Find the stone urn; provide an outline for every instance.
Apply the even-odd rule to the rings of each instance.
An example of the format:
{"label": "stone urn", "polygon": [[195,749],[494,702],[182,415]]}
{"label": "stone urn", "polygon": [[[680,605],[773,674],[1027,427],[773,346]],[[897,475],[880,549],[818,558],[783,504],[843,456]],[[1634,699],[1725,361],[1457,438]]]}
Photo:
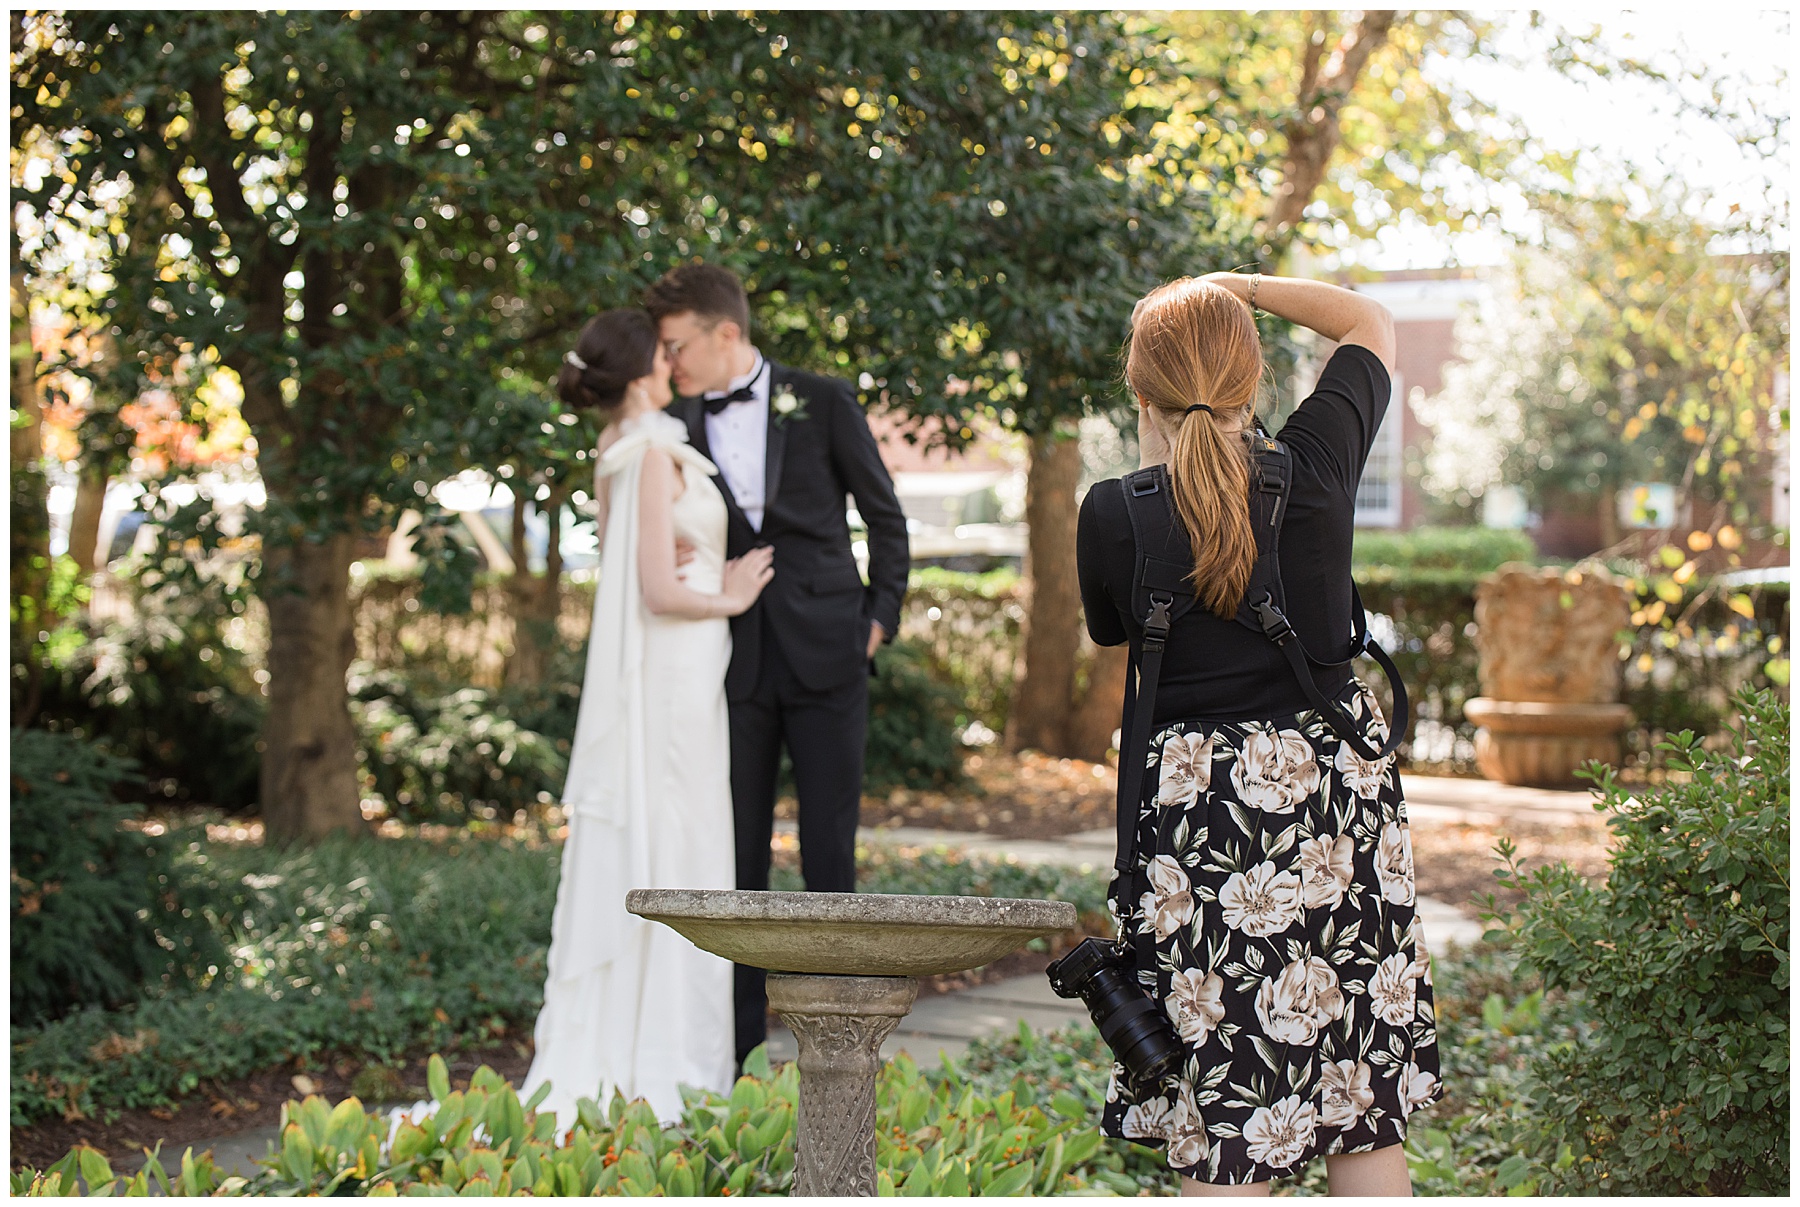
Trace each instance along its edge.
{"label": "stone urn", "polygon": [[881,1067],[880,1045],[914,1005],[920,976],[959,971],[988,964],[1038,938],[1074,929],[1078,919],[1074,905],[1064,902],[988,898],[723,890],[637,889],[626,894],[629,913],[668,925],[705,950],[746,965],[768,969],[767,998],[798,1039],[799,1093],[794,1196],[873,1196],[875,1192],[876,1077]]}
{"label": "stone urn", "polygon": [[1476,637],[1482,695],[1465,702],[1465,716],[1478,727],[1475,742],[1477,763],[1486,778],[1507,784],[1543,787],[1578,787],[1574,771],[1591,759],[1617,764],[1621,754],[1620,734],[1633,722],[1629,709],[1619,702],[1618,634],[1630,627],[1630,594],[1603,567],[1589,566],[1562,571],[1512,563],[1487,576],[1476,589]]}

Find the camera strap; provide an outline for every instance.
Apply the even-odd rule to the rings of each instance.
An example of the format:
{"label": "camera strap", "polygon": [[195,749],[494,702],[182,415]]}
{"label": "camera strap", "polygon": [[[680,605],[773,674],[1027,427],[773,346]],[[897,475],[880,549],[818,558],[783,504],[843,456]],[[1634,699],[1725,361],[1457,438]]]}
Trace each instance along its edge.
{"label": "camera strap", "polygon": [[[1407,727],[1408,699],[1396,666],[1368,633],[1366,610],[1353,582],[1351,650],[1341,660],[1325,662],[1311,656],[1288,620],[1279,562],[1279,536],[1292,483],[1292,457],[1286,446],[1258,428],[1249,436],[1252,476],[1249,502],[1257,554],[1248,588],[1234,620],[1265,636],[1282,652],[1307,698],[1330,728],[1366,761],[1380,761],[1398,748]],[[1143,778],[1149,764],[1155,701],[1170,625],[1195,606],[1192,542],[1177,515],[1166,467],[1155,464],[1119,479],[1133,533],[1136,558],[1131,610],[1143,618],[1143,642],[1128,671],[1119,775],[1117,870],[1122,879],[1130,874],[1135,862],[1137,821]],[[1369,742],[1347,708],[1318,689],[1311,668],[1336,669],[1365,653],[1375,660],[1389,680],[1395,706],[1388,737],[1378,748]]]}

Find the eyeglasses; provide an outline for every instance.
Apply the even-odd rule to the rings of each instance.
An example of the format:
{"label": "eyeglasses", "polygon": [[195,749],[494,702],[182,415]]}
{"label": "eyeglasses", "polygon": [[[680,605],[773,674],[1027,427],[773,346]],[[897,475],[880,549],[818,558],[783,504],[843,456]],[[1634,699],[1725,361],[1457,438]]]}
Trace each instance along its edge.
{"label": "eyeglasses", "polygon": [[[684,351],[698,336],[692,336],[679,339],[664,341],[664,347],[667,357],[672,361],[678,359]],[[712,322],[701,324],[700,334],[710,334],[717,327],[719,319]]]}

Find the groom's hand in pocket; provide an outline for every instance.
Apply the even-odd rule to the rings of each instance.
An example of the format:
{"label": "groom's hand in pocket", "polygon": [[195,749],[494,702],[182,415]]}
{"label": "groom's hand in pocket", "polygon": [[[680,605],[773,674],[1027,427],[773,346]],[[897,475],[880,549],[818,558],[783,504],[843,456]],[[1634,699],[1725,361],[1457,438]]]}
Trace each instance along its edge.
{"label": "groom's hand in pocket", "polygon": [[885,631],[879,623],[871,621],[870,626],[870,631],[868,640],[867,659],[873,661],[876,653],[885,638]]}

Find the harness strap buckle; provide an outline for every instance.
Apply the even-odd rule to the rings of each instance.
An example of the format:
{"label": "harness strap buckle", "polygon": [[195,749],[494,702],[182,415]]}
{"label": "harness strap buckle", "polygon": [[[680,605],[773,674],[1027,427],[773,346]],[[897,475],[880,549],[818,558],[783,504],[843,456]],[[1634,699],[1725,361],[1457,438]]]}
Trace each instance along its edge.
{"label": "harness strap buckle", "polygon": [[1295,635],[1291,624],[1282,612],[1274,606],[1272,595],[1265,595],[1263,599],[1253,604],[1253,609],[1266,636],[1277,644],[1284,644]]}
{"label": "harness strap buckle", "polygon": [[1151,608],[1144,623],[1146,637],[1161,642],[1168,634],[1171,624],[1171,610],[1175,601],[1172,595],[1152,593],[1150,597],[1151,601]]}

